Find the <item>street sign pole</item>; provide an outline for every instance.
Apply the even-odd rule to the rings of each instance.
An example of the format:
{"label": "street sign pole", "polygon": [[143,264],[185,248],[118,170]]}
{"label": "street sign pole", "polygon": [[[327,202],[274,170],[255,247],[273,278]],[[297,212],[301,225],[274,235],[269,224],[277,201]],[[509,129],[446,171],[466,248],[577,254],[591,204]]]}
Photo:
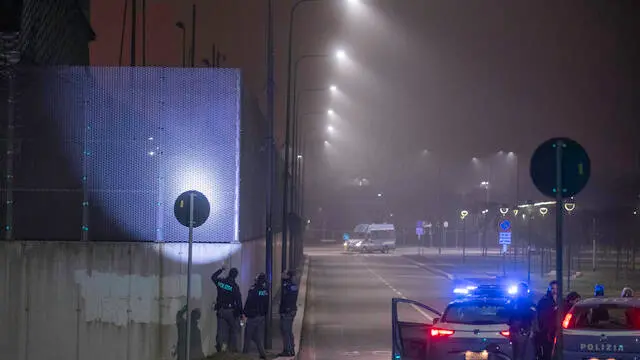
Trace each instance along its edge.
{"label": "street sign pole", "polygon": [[466,253],[466,219],[462,219],[463,223],[463,242],[462,247],[463,245],[462,254],[462,261],[463,265],[465,263]]}
{"label": "street sign pole", "polygon": [[190,307],[191,285],[192,261],[193,230],[194,224],[194,211],[195,193],[191,191],[189,199],[189,227],[188,250],[187,278],[187,297],[186,301],[187,311],[186,317],[187,321],[186,348],[186,354],[185,359],[190,359],[190,350],[191,344],[190,340],[191,336],[191,311]]}
{"label": "street sign pole", "polygon": [[530,213],[527,215],[529,215],[527,219],[527,226],[528,246],[527,256],[528,258],[528,271],[527,284],[531,285],[531,222],[532,218]]}
{"label": "street sign pole", "polygon": [[556,338],[557,340],[556,347],[561,350],[556,352],[558,360],[562,360],[563,356],[563,333],[562,329],[563,313],[563,286],[562,282],[563,268],[563,217],[563,179],[562,174],[563,166],[562,162],[563,148],[565,145],[564,141],[558,140],[556,143],[556,277],[558,292],[557,299],[558,309],[557,313],[556,326],[557,331]]}
{"label": "street sign pole", "polygon": [[191,338],[191,311],[190,306],[191,286],[193,243],[193,229],[200,226],[206,222],[210,214],[210,205],[205,195],[195,190],[190,190],[179,195],[174,204],[174,214],[179,223],[189,228],[188,243],[187,283],[186,296],[186,322],[187,326],[186,333],[186,342],[185,357],[187,360],[190,356]]}

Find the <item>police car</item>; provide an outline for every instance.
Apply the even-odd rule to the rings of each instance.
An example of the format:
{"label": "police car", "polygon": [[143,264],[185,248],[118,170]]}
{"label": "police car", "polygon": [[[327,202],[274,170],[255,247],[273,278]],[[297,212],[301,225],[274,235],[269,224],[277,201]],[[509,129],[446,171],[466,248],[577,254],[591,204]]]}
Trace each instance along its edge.
{"label": "police car", "polygon": [[470,296],[475,297],[498,298],[510,298],[518,296],[518,282],[502,277],[495,277],[490,279],[466,279],[465,281],[457,283],[454,289],[454,294],[459,297],[466,297]]}
{"label": "police car", "polygon": [[585,359],[594,360],[640,360],[640,298],[606,298],[598,297],[584,300],[577,303],[567,314],[562,322],[564,344],[563,348],[564,360],[581,360]]}
{"label": "police car", "polygon": [[501,298],[482,298],[470,297],[451,302],[446,308],[441,318],[434,320],[434,324],[429,333],[431,340],[430,358],[437,359],[447,359],[484,360],[488,359],[487,346],[491,344],[496,345],[510,353],[511,349],[509,338],[507,299]]}

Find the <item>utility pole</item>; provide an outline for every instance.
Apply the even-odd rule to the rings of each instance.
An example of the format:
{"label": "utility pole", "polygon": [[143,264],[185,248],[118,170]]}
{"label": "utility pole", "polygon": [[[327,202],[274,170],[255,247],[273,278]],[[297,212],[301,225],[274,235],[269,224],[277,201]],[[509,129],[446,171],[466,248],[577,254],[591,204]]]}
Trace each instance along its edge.
{"label": "utility pole", "polygon": [[592,220],[592,271],[595,272],[596,270],[596,253],[597,249],[596,242],[597,235],[596,234],[596,219],[595,216]]}
{"label": "utility pole", "polygon": [[147,12],[146,10],[147,0],[142,0],[142,66],[146,66],[146,20]]}
{"label": "utility pole", "polygon": [[273,275],[273,233],[272,222],[273,218],[272,213],[272,197],[274,178],[275,150],[274,131],[274,63],[273,4],[273,0],[268,0],[267,39],[267,116],[268,126],[267,149],[267,158],[266,211],[266,248],[265,257],[266,273],[268,281],[269,293],[269,303],[267,315],[265,323],[265,349],[272,349],[272,338],[271,329],[272,325]]}
{"label": "utility pole", "polygon": [[190,63],[191,67],[195,67],[195,59],[196,37],[196,7],[195,2],[192,6],[192,27],[191,48],[191,54]]}
{"label": "utility pole", "polygon": [[130,57],[130,66],[136,66],[136,50],[137,16],[137,0],[132,0],[131,28]]}

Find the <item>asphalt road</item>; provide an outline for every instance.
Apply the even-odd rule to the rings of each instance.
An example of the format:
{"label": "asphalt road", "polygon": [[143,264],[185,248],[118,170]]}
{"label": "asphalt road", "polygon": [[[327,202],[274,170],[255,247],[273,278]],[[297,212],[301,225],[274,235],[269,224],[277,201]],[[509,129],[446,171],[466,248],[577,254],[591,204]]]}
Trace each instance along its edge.
{"label": "asphalt road", "polygon": [[[418,266],[410,260],[397,254],[342,254],[339,246],[304,249],[310,259],[306,312],[303,326],[300,356],[302,360],[377,359],[391,359],[391,298],[396,297],[403,297],[418,301],[442,311],[448,302],[452,300],[452,282],[446,278],[428,271]],[[437,315],[402,304],[399,310],[401,321],[429,322]]]}

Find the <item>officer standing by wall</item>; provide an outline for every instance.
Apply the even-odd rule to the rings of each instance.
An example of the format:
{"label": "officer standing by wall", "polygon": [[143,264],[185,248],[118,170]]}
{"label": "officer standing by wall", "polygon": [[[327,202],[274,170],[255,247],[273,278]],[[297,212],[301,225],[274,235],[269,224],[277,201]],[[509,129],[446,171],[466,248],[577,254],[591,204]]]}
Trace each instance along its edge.
{"label": "officer standing by wall", "polygon": [[269,292],[265,273],[260,273],[256,276],[254,285],[249,290],[244,308],[244,314],[247,318],[245,332],[243,352],[248,354],[252,340],[256,345],[261,359],[266,359],[266,355],[263,342],[264,329],[265,325],[265,317],[268,313],[269,299]]}
{"label": "officer standing by wall", "polygon": [[294,280],[295,273],[291,270],[282,273],[281,295],[281,299],[279,311],[280,315],[280,327],[283,343],[283,352],[278,355],[284,357],[291,357],[295,356],[295,350],[293,330],[293,323],[297,310],[298,287]]}
{"label": "officer standing by wall", "polygon": [[535,319],[535,306],[529,296],[529,289],[527,284],[523,283],[518,285],[518,297],[511,301],[510,306],[509,327],[510,339],[512,343],[513,355],[513,360],[529,360],[533,358],[534,348],[532,343],[533,335],[533,330]]}
{"label": "officer standing by wall", "polygon": [[242,314],[242,302],[240,290],[236,280],[238,273],[237,267],[229,270],[228,276],[224,278],[220,276],[225,269],[223,267],[212,274],[211,279],[217,289],[217,294],[216,303],[214,308],[217,316],[217,325],[216,348],[218,352],[225,352],[228,350],[232,352],[237,352],[238,348],[237,344],[239,336],[240,324],[240,317]]}

